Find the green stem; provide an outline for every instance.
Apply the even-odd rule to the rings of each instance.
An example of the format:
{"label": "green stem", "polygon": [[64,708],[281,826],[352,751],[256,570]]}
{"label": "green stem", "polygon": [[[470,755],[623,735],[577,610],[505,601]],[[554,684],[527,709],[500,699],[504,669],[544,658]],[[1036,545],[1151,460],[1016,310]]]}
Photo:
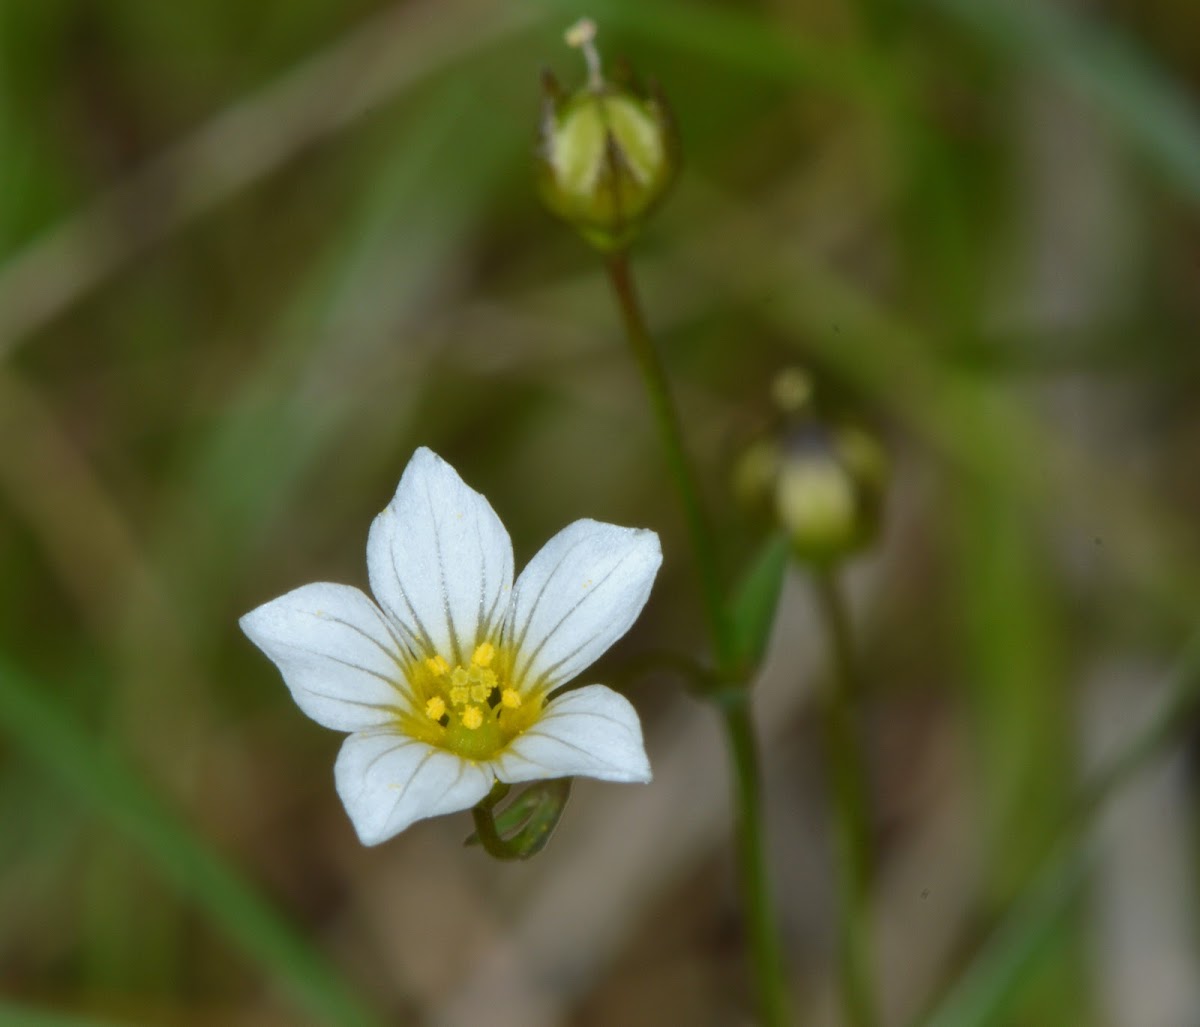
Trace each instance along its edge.
{"label": "green stem", "polygon": [[839,965],[842,996],[847,1023],[855,1027],[870,1027],[877,1022],[870,958],[869,885],[870,872],[868,822],[864,768],[855,729],[854,705],[859,689],[849,618],[839,585],[831,570],[815,574],[817,598],[830,644],[834,677],[826,693],[823,711],[827,756],[834,810],[835,855],[840,905]]}
{"label": "green stem", "polygon": [[765,846],[764,822],[761,805],[757,747],[749,707],[749,691],[743,688],[723,709],[723,718],[733,758],[737,791],[737,841],[743,899],[762,1023],[768,1027],[781,1027],[788,1022],[782,958],[770,895]]}
{"label": "green stem", "polygon": [[623,251],[608,256],[606,263],[609,279],[620,310],[628,340],[646,385],[671,475],[681,498],[698,570],[704,606],[718,666],[729,669],[732,657],[714,535],[705,513],[698,489],[684,445],[680,422],[663,366],[648,332],[630,270],[627,254]]}
{"label": "green stem", "polygon": [[[625,252],[608,256],[606,268],[622,317],[628,340],[644,380],[675,485],[681,497],[699,575],[704,606],[715,655],[718,680],[734,680],[737,659],[724,601],[714,535],[705,514],[696,482],[684,445],[681,425],[664,369],[647,330]],[[757,749],[749,710],[750,694],[744,686],[722,692],[720,704],[733,758],[739,866],[753,967],[760,1008],[760,1022],[767,1027],[783,1027],[787,1022],[785,980],[767,873]]]}
{"label": "green stem", "polygon": [[472,810],[475,832],[482,847],[494,858],[501,860],[517,860],[522,858],[522,851],[511,842],[502,838],[497,829],[494,818],[494,807],[508,795],[511,786],[497,780],[488,796],[481,800]]}

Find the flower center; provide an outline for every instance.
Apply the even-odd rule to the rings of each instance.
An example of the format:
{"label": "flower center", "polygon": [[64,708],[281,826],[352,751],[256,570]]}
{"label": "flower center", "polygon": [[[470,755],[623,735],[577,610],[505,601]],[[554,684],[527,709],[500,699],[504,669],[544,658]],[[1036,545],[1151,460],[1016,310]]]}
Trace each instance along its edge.
{"label": "flower center", "polygon": [[438,653],[410,665],[408,676],[413,692],[415,710],[403,717],[405,730],[413,736],[469,759],[487,759],[503,749],[511,740],[530,726],[540,715],[543,696],[522,693],[510,683],[511,657],[490,642],[484,641],[476,647],[469,662],[463,665],[452,665]]}

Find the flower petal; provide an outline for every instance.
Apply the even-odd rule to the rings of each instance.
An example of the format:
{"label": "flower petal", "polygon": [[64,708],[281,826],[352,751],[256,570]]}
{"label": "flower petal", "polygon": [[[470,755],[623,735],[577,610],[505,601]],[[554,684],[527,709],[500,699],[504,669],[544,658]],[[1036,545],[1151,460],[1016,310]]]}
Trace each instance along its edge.
{"label": "flower petal", "polygon": [[442,655],[456,663],[466,663],[474,648],[501,619],[513,582],[513,558],[510,537],[486,499],[467,486],[450,465],[426,448],[419,449],[409,461],[390,505],[372,522],[367,549],[370,585],[381,606],[405,627],[410,643],[428,655]]}
{"label": "flower petal", "polygon": [[401,832],[417,820],[470,808],[489,793],[494,778],[487,764],[478,764],[414,739],[392,728],[352,734],[343,743],[335,764],[336,788],[363,845],[376,845]]}
{"label": "flower petal", "polygon": [[568,692],[551,701],[538,722],[513,741],[493,763],[497,778],[508,783],[568,776],[587,776],[609,781],[650,782],[651,772],[636,711],[624,697],[602,685],[591,685]]}
{"label": "flower petal", "polygon": [[355,587],[317,582],[297,589],[244,615],[239,622],[244,632],[278,667],[298,706],[311,718],[326,727],[351,732],[392,721],[397,711],[409,707],[400,661],[402,651],[393,626],[369,598]]}
{"label": "flower petal", "polygon": [[514,589],[506,634],[517,650],[514,678],[525,683],[538,682],[550,687],[567,682],[582,672],[629,629],[645,604],[662,558],[658,536],[652,531],[628,528],[582,519],[568,526],[548,541],[521,574]]}

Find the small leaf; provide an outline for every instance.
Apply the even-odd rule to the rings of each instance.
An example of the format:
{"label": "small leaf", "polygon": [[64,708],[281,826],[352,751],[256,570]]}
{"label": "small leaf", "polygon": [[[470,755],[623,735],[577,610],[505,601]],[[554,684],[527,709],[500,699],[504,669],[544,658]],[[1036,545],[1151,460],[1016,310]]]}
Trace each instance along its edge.
{"label": "small leaf", "polygon": [[734,653],[739,667],[745,671],[753,670],[761,660],[769,640],[782,587],[783,577],[789,558],[789,546],[786,538],[781,535],[773,535],[767,539],[740,581],[730,605],[729,617]]}

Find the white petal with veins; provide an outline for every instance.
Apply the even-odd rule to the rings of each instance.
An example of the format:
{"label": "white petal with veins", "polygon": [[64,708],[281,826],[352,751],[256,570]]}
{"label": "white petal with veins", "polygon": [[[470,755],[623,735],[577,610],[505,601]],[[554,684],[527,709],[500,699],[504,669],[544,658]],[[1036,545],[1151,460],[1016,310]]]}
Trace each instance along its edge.
{"label": "white petal with veins", "polygon": [[392,722],[397,709],[407,709],[404,679],[400,665],[401,651],[393,628],[372,601],[355,587],[319,582],[296,589],[243,615],[239,623],[245,633],[278,667],[297,704],[310,717],[327,728],[352,731]]}
{"label": "white petal with veins", "polygon": [[368,569],[372,590],[383,607],[400,623],[415,642],[455,663],[465,663],[490,626],[499,625],[512,588],[513,558],[509,535],[486,499],[466,485],[450,465],[424,447],[411,458],[390,505],[373,521],[368,538]]}
{"label": "white petal with veins", "polygon": [[590,685],[566,693],[551,701],[536,724],[516,739],[494,761],[497,778],[508,783],[579,775],[620,782],[650,782],[651,773],[637,713],[625,698],[602,685]]}
{"label": "white petal with veins", "polygon": [[542,682],[551,687],[571,680],[588,667],[632,626],[648,597],[662,558],[658,536],[652,531],[620,527],[591,520],[580,520],[568,526],[547,542],[522,573],[515,586],[505,636],[517,649],[514,677],[524,683]]}
{"label": "white petal with veins", "polygon": [[396,729],[380,729],[350,735],[343,744],[335,765],[336,788],[362,843],[375,846],[401,832],[417,820],[471,808],[490,792],[494,779],[486,764],[478,764],[411,738]]}

